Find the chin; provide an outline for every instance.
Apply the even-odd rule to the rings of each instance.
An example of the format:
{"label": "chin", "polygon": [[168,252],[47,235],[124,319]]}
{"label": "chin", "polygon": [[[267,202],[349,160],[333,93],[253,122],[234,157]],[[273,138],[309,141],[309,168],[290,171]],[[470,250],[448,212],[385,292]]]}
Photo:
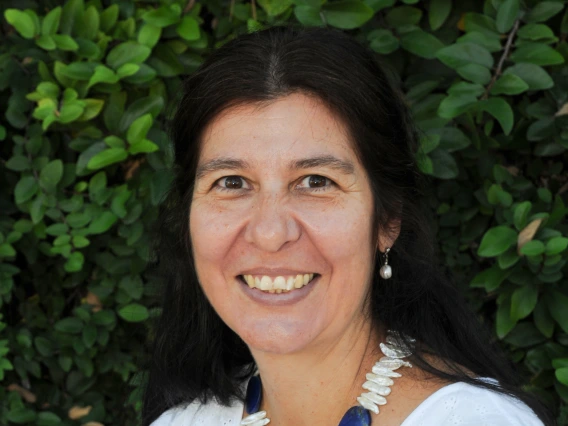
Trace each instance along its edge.
{"label": "chin", "polygon": [[306,322],[302,322],[290,320],[282,322],[282,320],[274,321],[262,320],[256,322],[245,330],[235,330],[251,350],[252,352],[257,351],[276,354],[291,354],[300,351],[309,346],[312,341],[316,331],[312,328],[306,329]]}

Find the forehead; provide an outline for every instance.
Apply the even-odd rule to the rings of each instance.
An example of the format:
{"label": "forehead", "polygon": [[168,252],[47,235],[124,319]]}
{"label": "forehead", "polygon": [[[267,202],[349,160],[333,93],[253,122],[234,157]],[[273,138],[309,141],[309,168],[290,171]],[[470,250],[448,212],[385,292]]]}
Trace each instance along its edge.
{"label": "forehead", "polygon": [[297,158],[312,155],[330,154],[350,159],[356,158],[346,127],[321,101],[302,94],[292,94],[263,105],[241,105],[226,110],[212,121],[204,130],[201,143],[200,162],[220,156],[247,157],[251,159],[288,158]]}

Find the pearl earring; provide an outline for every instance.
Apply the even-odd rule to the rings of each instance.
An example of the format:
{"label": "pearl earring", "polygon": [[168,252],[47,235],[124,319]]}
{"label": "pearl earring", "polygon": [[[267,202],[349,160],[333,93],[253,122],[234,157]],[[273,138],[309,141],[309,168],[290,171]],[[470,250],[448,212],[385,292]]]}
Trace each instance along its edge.
{"label": "pearl earring", "polygon": [[392,276],[392,269],[390,265],[388,265],[388,254],[390,250],[388,246],[385,250],[385,255],[384,253],[385,259],[384,264],[380,269],[380,276],[384,279],[390,279]]}

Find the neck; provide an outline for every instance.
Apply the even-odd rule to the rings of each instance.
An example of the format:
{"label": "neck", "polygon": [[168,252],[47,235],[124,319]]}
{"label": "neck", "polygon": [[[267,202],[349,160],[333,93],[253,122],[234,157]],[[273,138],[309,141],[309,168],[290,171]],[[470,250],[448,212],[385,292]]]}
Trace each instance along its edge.
{"label": "neck", "polygon": [[272,424],[280,426],[297,425],[308,425],[312,426],[338,424],[347,410],[357,404],[356,398],[363,390],[361,386],[365,380],[365,374],[370,371],[371,367],[380,357],[379,345],[381,333],[373,328],[369,322],[355,324],[343,333],[340,339],[336,339],[334,343],[323,343],[294,354],[280,354],[252,351],[262,380],[263,394],[261,409],[267,412]]}

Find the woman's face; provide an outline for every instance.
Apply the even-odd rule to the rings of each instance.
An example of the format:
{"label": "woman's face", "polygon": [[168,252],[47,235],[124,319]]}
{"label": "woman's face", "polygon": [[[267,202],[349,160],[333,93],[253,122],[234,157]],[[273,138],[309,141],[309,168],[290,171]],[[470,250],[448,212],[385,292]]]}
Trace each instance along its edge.
{"label": "woman's face", "polygon": [[322,104],[302,94],[294,94],[278,100],[261,110],[249,105],[228,110],[211,123],[204,132],[190,216],[190,230],[197,275],[206,296],[223,321],[243,339],[252,350],[276,353],[291,353],[334,342],[361,329],[371,279],[376,242],[372,241],[372,193],[366,173],[356,156],[344,128]]}

